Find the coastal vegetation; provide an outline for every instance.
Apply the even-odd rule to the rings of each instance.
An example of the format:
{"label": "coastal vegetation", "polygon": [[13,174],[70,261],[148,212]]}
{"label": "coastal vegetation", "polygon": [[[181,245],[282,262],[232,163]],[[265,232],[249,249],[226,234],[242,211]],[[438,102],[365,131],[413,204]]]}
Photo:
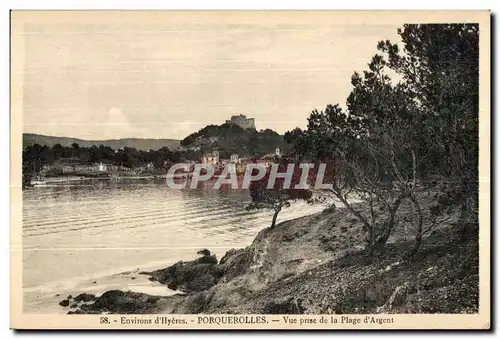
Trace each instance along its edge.
{"label": "coastal vegetation", "polygon": [[[405,219],[416,231],[413,248],[408,255],[413,256],[421,244],[423,236],[454,208],[460,212],[459,230],[463,239],[478,223],[478,121],[479,37],[478,25],[468,24],[428,25],[406,25],[398,31],[403,42],[403,49],[389,41],[379,41],[378,48],[380,54],[376,54],[362,74],[355,72],[351,80],[353,88],[347,99],[347,111],[337,105],[328,105],[325,110],[311,112],[306,130],[298,129],[285,133],[285,139],[292,144],[295,157],[329,164],[326,179],[333,187],[328,191],[361,222],[367,237],[367,250],[370,255],[382,250],[392,232],[404,221],[399,210],[403,204],[410,203],[413,212]],[[434,200],[427,211],[421,206],[419,195],[432,195]],[[367,203],[362,210],[349,201],[353,194]]]}
{"label": "coastal vegetation", "polygon": [[254,129],[246,129],[234,124],[229,123],[225,123],[221,125],[209,125],[188,136],[181,141],[181,149],[192,150],[199,150],[203,151],[215,149],[219,151],[221,158],[229,158],[232,153],[236,153],[243,157],[260,157],[274,152],[277,147],[283,150],[289,149],[289,145],[284,141],[283,136],[270,129],[258,131]]}
{"label": "coastal vegetation", "polygon": [[75,143],[68,147],[65,147],[60,144],[56,144],[50,147],[37,144],[28,146],[23,151],[23,162],[34,166],[37,171],[41,170],[43,166],[53,164],[58,161],[63,161],[70,158],[80,164],[91,164],[100,162],[104,162],[120,166],[131,168],[138,166],[142,164],[152,163],[162,168],[165,162],[175,163],[181,161],[181,156],[179,152],[172,152],[167,147],[163,147],[157,150],[152,150],[144,151],[126,147],[122,149],[114,150],[111,147],[102,145],[89,147],[81,147]]}
{"label": "coastal vegetation", "polygon": [[[453,225],[458,216],[440,224],[428,237],[412,260],[404,259],[412,240],[405,240],[404,229],[398,228],[392,235],[392,241],[386,245],[385,252],[375,258],[366,256],[363,238],[363,225],[346,208],[339,208],[276,224],[273,228],[264,228],[248,247],[228,250],[216,263],[211,255],[203,255],[193,260],[181,261],[162,269],[140,272],[154,281],[181,293],[170,296],[160,296],[130,291],[108,290],[92,301],[75,304],[73,308],[66,306],[62,308],[69,314],[97,314],[101,313],[130,314],[172,313],[179,314],[376,314],[428,313],[473,314],[478,312],[479,300],[478,237],[471,237],[462,242],[451,241],[454,235]],[[431,203],[431,198],[420,201],[425,208]]]}
{"label": "coastal vegetation", "polygon": [[[156,169],[167,169],[171,164],[179,162],[184,155],[177,151],[172,152],[167,147],[163,147],[157,150],[151,150],[145,151],[127,147],[122,149],[114,150],[111,147],[102,145],[87,147],[81,147],[75,142],[71,146],[67,147],[57,144],[50,147],[38,144],[30,145],[24,148],[22,156],[23,186],[29,185],[30,179],[48,165],[52,165],[58,163],[64,164],[68,163],[87,164],[104,163],[126,168],[132,168],[147,164],[153,164]],[[56,170],[52,170],[54,176],[63,174]]]}
{"label": "coastal vegetation", "polygon": [[312,192],[308,189],[295,188],[301,184],[301,178],[302,170],[286,157],[274,160],[278,163],[277,172],[282,173],[286,172],[289,164],[293,166],[293,173],[289,176],[290,182],[286,183],[284,177],[275,178],[274,182],[271,181],[271,172],[267,171],[261,179],[250,182],[249,188],[252,201],[245,209],[250,210],[271,209],[273,212],[272,222],[270,227],[273,228],[276,224],[277,218],[282,209],[290,207],[292,202],[300,200],[312,201]]}

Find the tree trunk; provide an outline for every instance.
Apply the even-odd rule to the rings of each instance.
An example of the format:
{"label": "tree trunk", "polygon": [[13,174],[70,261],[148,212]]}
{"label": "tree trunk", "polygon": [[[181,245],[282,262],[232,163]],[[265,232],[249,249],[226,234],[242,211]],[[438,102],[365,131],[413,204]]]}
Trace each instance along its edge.
{"label": "tree trunk", "polygon": [[468,240],[469,236],[472,234],[474,222],[472,222],[472,219],[470,215],[471,214],[467,209],[466,207],[462,207],[461,212],[459,218],[460,235],[459,240],[460,242],[464,242]]}
{"label": "tree trunk", "polygon": [[275,207],[275,210],[272,220],[271,228],[274,228],[276,224],[276,222],[278,215],[281,210],[281,207],[277,207],[276,209]]}
{"label": "tree trunk", "polygon": [[417,211],[418,215],[417,233],[415,237],[415,242],[412,251],[408,254],[411,259],[417,252],[420,246],[422,241],[423,229],[423,214],[419,203],[414,193],[410,193],[410,197]]}
{"label": "tree trunk", "polygon": [[369,242],[368,249],[368,254],[371,258],[374,255],[375,251],[378,246],[377,245],[375,233],[375,230],[372,228],[371,227],[368,231]]}
{"label": "tree trunk", "polygon": [[332,192],[344,205],[357,219],[361,221],[366,229],[367,232],[369,232],[373,225],[372,225],[363,217],[359,211],[355,210],[347,200],[342,197],[342,195],[334,190],[332,190]]}
{"label": "tree trunk", "polygon": [[383,230],[381,235],[376,242],[376,246],[379,248],[383,247],[385,245],[389,238],[395,225],[395,216],[398,209],[401,204],[406,196],[407,196],[407,192],[402,192],[402,194],[397,198],[392,207],[389,211],[390,215],[390,217],[389,221]]}
{"label": "tree trunk", "polygon": [[367,229],[368,233],[368,243],[369,241],[368,249],[368,253],[370,257],[373,256],[376,246],[376,241],[375,228],[374,230],[375,224],[375,214],[373,204],[373,195],[374,194],[370,193],[370,199],[369,203],[371,220],[371,227]]}
{"label": "tree trunk", "polygon": [[416,155],[414,150],[411,151],[412,157],[412,164],[413,170],[412,174],[413,188],[414,190],[416,187],[416,165],[417,167],[416,160]]}

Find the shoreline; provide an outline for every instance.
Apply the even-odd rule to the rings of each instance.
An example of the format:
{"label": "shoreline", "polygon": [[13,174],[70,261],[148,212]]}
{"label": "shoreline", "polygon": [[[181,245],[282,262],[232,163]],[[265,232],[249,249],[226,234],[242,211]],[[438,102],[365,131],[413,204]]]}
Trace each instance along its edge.
{"label": "shoreline", "polygon": [[109,289],[113,289],[117,288],[132,291],[146,293],[153,295],[173,295],[177,293],[164,285],[151,282],[145,275],[139,273],[144,270],[155,270],[174,263],[179,259],[164,260],[148,263],[140,267],[124,267],[98,272],[91,274],[61,279],[40,285],[23,287],[23,293],[25,300],[29,300],[32,302],[25,302],[25,312],[30,313],[35,313],[42,309],[51,311],[55,313],[61,313],[62,309],[58,305],[60,299],[70,295],[75,296],[82,293],[89,293],[99,295],[105,292]]}
{"label": "shoreline", "polygon": [[[41,309],[48,310],[55,313],[61,313],[62,309],[58,305],[61,299],[68,295],[75,296],[82,293],[88,293],[99,295],[105,292],[109,289],[122,289],[127,291],[147,293],[156,296],[167,296],[179,293],[170,289],[165,285],[150,281],[147,276],[140,272],[158,270],[174,264],[179,261],[190,261],[197,257],[195,248],[190,255],[183,255],[168,259],[157,260],[140,265],[126,266],[122,266],[107,270],[100,271],[89,274],[59,279],[38,285],[23,286],[22,288],[25,299],[24,305],[25,309],[28,313],[36,313]],[[233,247],[228,246],[216,248],[220,257]]]}
{"label": "shoreline", "polygon": [[[94,181],[110,181],[133,180],[159,180],[167,178],[165,176],[156,174],[157,175],[148,175],[140,176],[142,175],[126,176],[92,176],[88,177],[82,176],[72,176],[64,177],[66,176],[41,178],[40,180],[32,180],[30,186],[26,186],[26,188],[43,187],[53,185],[59,185],[64,186],[65,184],[69,184],[77,182]],[[177,176],[173,178],[184,178],[181,176]]]}
{"label": "shoreline", "polygon": [[[148,212],[139,210],[138,216],[147,215],[144,222],[133,212],[117,216],[126,221],[115,221],[115,216],[107,217],[105,205],[90,199],[89,210],[101,209],[105,219],[99,218],[99,214],[87,220],[74,217],[69,213],[65,213],[64,220],[49,219],[37,212],[38,208],[31,213],[44,225],[40,228],[37,220],[27,215],[27,227],[24,231],[27,237],[23,243],[24,272],[23,283],[26,294],[25,304],[38,304],[30,310],[44,309],[45,305],[38,299],[53,299],[54,294],[73,294],[87,290],[95,279],[100,286],[104,277],[122,273],[136,269],[149,270],[164,268],[180,260],[192,260],[197,257],[196,251],[207,246],[221,258],[230,248],[249,246],[258,232],[271,221],[271,212],[265,211],[250,213],[239,207],[237,213],[225,203],[221,205],[215,202],[208,204],[197,194],[186,200],[179,200],[176,194],[172,196],[170,208],[163,208],[165,204],[162,199],[156,199],[157,195],[163,197],[164,190],[158,187],[144,201],[162,201],[148,208],[155,213],[150,216]],[[310,214],[323,208],[318,204],[314,206],[299,204],[299,208],[285,209],[279,219],[286,220],[305,214]],[[116,232],[130,232],[130,236],[137,237],[135,241],[131,239],[118,244],[114,241]],[[80,231],[72,231],[74,223],[84,223],[85,227],[94,220],[96,225]],[[188,203],[186,212],[174,220],[170,217],[179,213],[178,206]],[[216,215],[221,217],[213,230],[211,221]],[[124,281],[121,285],[114,285],[109,287],[126,289],[128,281]],[[54,232],[49,234],[52,220],[58,224]],[[134,191],[133,197],[143,195],[142,190]],[[50,263],[59,260],[61,267],[54,267]],[[193,229],[186,230],[179,226],[190,224]],[[71,212],[73,207],[63,205],[62,209]],[[136,220],[140,220],[143,227],[138,227]],[[185,235],[186,231],[193,236],[188,239]],[[39,230],[43,235],[34,234],[34,230]],[[103,292],[108,284],[103,284],[102,291],[91,292]],[[120,199],[121,191],[114,191]],[[35,195],[33,199],[38,202],[39,197]],[[134,205],[140,206],[134,197]],[[205,238],[199,234],[211,235]],[[123,247],[125,251],[115,250]],[[53,206],[58,205],[48,201]],[[149,188],[145,192],[152,192]],[[71,232],[65,233],[68,228]]]}
{"label": "shoreline", "polygon": [[[54,303],[57,307],[55,311],[62,311],[58,305],[60,298],[70,294],[74,296],[81,293],[91,293],[99,295],[110,288],[114,288],[139,292],[140,291],[154,295],[162,295],[166,292],[162,288],[171,294],[176,292],[168,289],[166,285],[155,284],[153,289],[150,281],[143,275],[138,275],[137,271],[154,271],[172,265],[179,261],[189,261],[198,258],[197,252],[201,247],[194,247],[187,249],[183,247],[181,251],[171,249],[167,250],[165,259],[159,259],[147,260],[149,256],[143,256],[147,261],[135,264],[115,265],[110,269],[102,269],[89,274],[80,274],[76,276],[59,278],[53,281],[49,281],[39,284],[35,283],[23,287],[23,293],[25,297],[25,307],[31,312],[36,312],[42,309],[54,312]],[[227,252],[236,246],[243,248],[250,245],[261,228],[256,228],[255,233],[236,242],[215,244],[210,249],[216,254],[219,259]],[[308,206],[308,215],[314,214],[321,206]],[[131,281],[125,277],[132,272],[136,278]],[[290,216],[285,213],[282,218],[289,221]],[[271,215],[265,218],[263,226],[268,224],[267,218],[271,219]],[[168,254],[174,254],[171,258]],[[139,282],[143,286],[137,286]],[[60,295],[55,298],[56,293]],[[128,285],[132,284],[132,288]]]}
{"label": "shoreline", "polygon": [[278,223],[274,228],[263,228],[248,247],[230,249],[221,258],[214,258],[207,250],[192,261],[180,261],[161,269],[140,272],[152,282],[182,293],[164,296],[127,289],[112,288],[97,296],[92,302],[69,309],[62,307],[70,314],[106,313],[129,314],[158,313],[184,314],[209,313],[257,314],[392,313],[476,313],[478,308],[478,275],[477,238],[473,237],[465,243],[452,242],[455,216],[444,223],[434,232],[425,238],[417,260],[409,261],[403,258],[412,244],[412,237],[396,231],[386,246],[386,253],[374,259],[366,257],[362,227],[345,208],[333,211],[329,210]]}

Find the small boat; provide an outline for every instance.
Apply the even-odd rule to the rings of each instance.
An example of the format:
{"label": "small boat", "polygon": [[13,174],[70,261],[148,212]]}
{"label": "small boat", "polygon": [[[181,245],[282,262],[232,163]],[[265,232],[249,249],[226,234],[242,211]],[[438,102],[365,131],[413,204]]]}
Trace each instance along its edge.
{"label": "small boat", "polygon": [[33,186],[37,186],[46,185],[47,183],[46,181],[40,180],[33,180],[29,183]]}

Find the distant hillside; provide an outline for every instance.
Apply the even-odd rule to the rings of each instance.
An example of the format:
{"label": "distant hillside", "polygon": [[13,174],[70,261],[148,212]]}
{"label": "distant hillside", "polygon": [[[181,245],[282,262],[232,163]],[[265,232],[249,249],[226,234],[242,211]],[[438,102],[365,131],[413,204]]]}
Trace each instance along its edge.
{"label": "distant hillside", "polygon": [[98,146],[102,144],[110,147],[114,149],[119,149],[123,147],[128,147],[135,148],[139,150],[146,150],[151,149],[156,150],[166,146],[171,150],[175,150],[179,147],[180,141],[173,139],[152,139],[130,138],[121,139],[99,140],[86,140],[68,137],[60,137],[40,135],[38,134],[25,133],[23,136],[23,148],[35,144],[46,145],[50,147],[58,143],[66,147],[71,146],[71,144],[76,143],[80,146],[85,147]]}
{"label": "distant hillside", "polygon": [[270,153],[274,153],[277,146],[286,151],[288,146],[281,135],[270,129],[259,131],[252,129],[244,129],[236,125],[226,123],[219,126],[215,125],[210,125],[205,127],[197,132],[193,133],[182,140],[180,150],[203,151],[210,151],[217,148],[222,158],[228,158],[231,153],[237,153],[241,156],[249,157],[250,156],[262,156]]}

